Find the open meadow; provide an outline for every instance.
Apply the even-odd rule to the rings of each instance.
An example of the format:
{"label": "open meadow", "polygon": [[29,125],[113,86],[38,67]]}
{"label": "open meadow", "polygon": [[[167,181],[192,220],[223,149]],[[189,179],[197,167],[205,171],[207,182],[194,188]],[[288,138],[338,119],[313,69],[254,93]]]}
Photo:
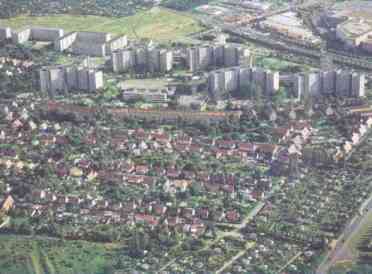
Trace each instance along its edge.
{"label": "open meadow", "polygon": [[0,26],[8,26],[15,29],[20,29],[27,26],[54,27],[63,28],[66,32],[73,31],[84,31],[109,32],[117,35],[124,34],[131,38],[147,38],[162,42],[174,41],[194,32],[200,31],[202,27],[198,23],[197,21],[185,14],[157,7],[146,11],[142,11],[132,16],[118,18],[114,17],[73,15],[28,16],[24,15],[8,19],[0,19]]}
{"label": "open meadow", "polygon": [[0,274],[61,274],[90,273],[94,274],[103,273],[111,273],[108,268],[114,264],[113,259],[114,250],[102,244],[91,243],[83,241],[67,241],[44,238],[33,239],[26,236],[12,236],[0,235]]}

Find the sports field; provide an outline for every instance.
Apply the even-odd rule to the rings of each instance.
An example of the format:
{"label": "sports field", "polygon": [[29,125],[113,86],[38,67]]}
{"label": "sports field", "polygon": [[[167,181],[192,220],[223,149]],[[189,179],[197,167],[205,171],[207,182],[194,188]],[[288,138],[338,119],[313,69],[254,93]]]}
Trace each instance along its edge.
{"label": "sports field", "polygon": [[56,15],[35,17],[29,16],[20,16],[8,19],[0,19],[0,26],[8,26],[15,29],[20,29],[26,26],[57,27],[62,28],[66,31],[86,31],[109,32],[115,34],[125,34],[132,38],[147,38],[162,42],[173,41],[181,38],[190,33],[200,31],[201,27],[197,21],[185,14],[157,7],[150,10],[140,12],[133,16],[117,18],[115,17],[90,16],[70,15]]}

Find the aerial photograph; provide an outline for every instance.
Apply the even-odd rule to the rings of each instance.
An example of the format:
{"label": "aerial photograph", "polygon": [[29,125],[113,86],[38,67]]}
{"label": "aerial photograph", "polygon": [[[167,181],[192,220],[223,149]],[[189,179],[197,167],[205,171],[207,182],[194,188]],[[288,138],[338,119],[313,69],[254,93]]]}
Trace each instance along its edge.
{"label": "aerial photograph", "polygon": [[0,0],[0,274],[372,274],[372,0]]}

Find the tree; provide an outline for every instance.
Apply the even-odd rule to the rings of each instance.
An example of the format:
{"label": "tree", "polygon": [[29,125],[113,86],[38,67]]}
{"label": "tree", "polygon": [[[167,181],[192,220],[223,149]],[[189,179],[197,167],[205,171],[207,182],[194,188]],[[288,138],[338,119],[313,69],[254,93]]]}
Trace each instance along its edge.
{"label": "tree", "polygon": [[134,231],[134,234],[129,243],[130,248],[129,255],[133,257],[144,257],[146,253],[145,251],[149,248],[149,245],[150,241],[149,236],[144,230],[142,227],[137,227],[137,225]]}
{"label": "tree", "polygon": [[202,191],[202,187],[201,187],[200,183],[193,181],[190,188],[190,192],[192,196],[198,196],[200,195]]}

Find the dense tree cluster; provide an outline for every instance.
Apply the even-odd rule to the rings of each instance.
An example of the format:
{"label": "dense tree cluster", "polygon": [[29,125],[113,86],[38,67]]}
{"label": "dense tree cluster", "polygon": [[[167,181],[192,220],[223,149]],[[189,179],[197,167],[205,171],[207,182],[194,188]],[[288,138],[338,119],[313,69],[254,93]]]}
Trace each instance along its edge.
{"label": "dense tree cluster", "polygon": [[208,3],[208,0],[165,0],[163,4],[166,7],[178,10],[186,10],[190,9],[199,5],[206,4]]}
{"label": "dense tree cluster", "polygon": [[142,7],[150,7],[154,4],[152,1],[136,0],[131,1],[109,0],[84,0],[80,1],[72,0],[53,1],[49,0],[44,1],[36,0],[32,0],[28,1],[24,0],[5,0],[0,2],[0,18],[7,18],[23,14],[40,15],[60,13],[81,14],[112,16],[125,16],[134,14],[135,10]]}

